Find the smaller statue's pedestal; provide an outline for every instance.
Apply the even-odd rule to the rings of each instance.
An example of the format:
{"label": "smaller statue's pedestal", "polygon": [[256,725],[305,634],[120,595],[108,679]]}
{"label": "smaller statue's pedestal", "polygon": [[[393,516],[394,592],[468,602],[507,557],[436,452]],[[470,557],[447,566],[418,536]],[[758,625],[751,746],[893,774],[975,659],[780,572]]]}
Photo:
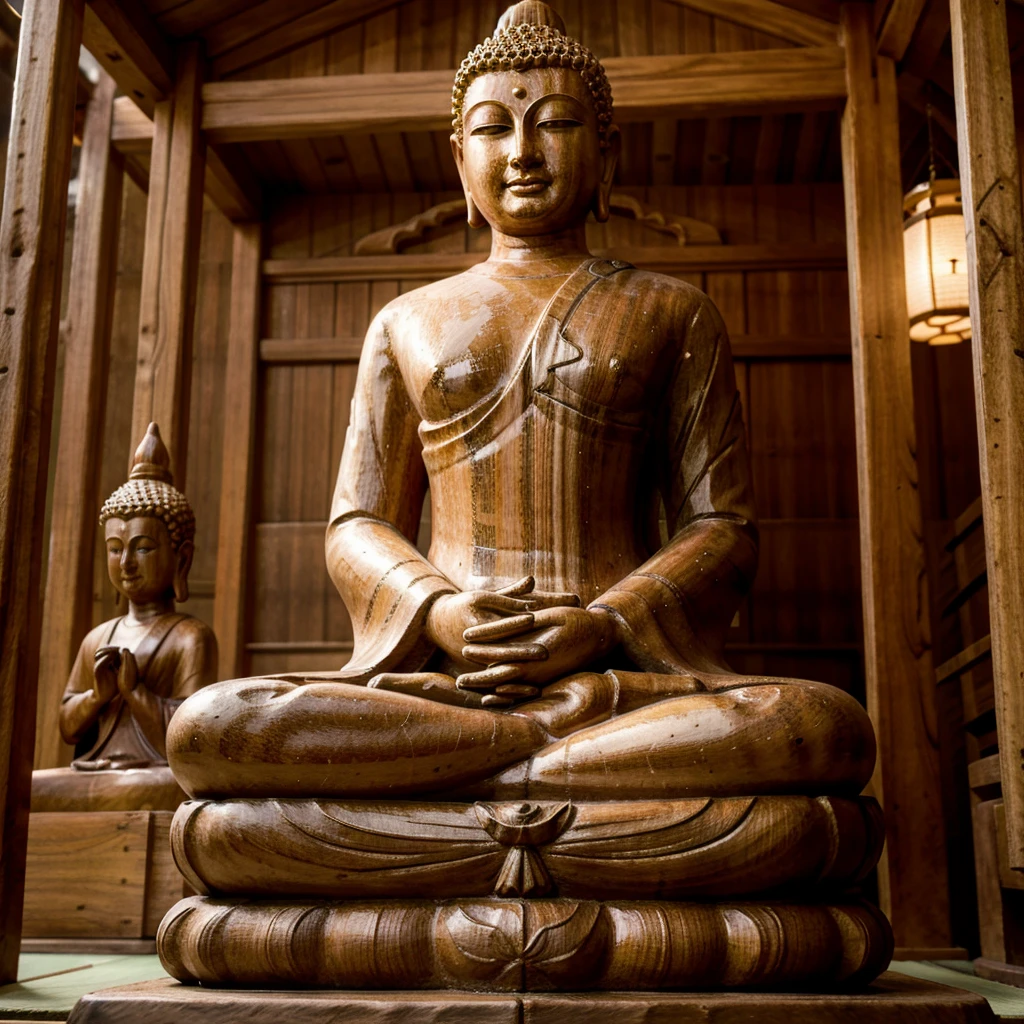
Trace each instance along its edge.
{"label": "smaller statue's pedestal", "polygon": [[994,1024],[996,1018],[982,996],[888,972],[866,989],[853,994],[747,992],[743,993],[587,993],[481,994],[458,992],[402,992],[244,991],[185,985],[168,979],[111,989],[82,996],[67,1024],[272,1024],[284,1021],[300,1021],[304,1024],[576,1024],[708,1024],[917,1024]]}
{"label": "smaller statue's pedestal", "polygon": [[154,952],[157,927],[168,909],[190,891],[172,860],[169,836],[174,809],[184,796],[167,767],[135,770],[88,772],[59,769],[34,772],[32,810],[30,815],[23,934],[23,949],[41,952]]}

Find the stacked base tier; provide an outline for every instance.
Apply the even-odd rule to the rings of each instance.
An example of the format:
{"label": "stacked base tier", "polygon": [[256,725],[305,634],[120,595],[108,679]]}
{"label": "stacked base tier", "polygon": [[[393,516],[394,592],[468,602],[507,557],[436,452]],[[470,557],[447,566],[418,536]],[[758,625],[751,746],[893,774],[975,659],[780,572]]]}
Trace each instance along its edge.
{"label": "stacked base tier", "polygon": [[329,800],[190,801],[178,810],[171,833],[176,862],[199,895],[176,904],[161,926],[157,945],[167,971],[178,980],[251,986],[365,989],[456,989],[500,992],[858,986],[869,982],[885,968],[892,954],[892,933],[882,913],[849,893],[879,859],[883,833],[879,809],[873,800],[774,796],[599,803],[543,802],[448,803]]}

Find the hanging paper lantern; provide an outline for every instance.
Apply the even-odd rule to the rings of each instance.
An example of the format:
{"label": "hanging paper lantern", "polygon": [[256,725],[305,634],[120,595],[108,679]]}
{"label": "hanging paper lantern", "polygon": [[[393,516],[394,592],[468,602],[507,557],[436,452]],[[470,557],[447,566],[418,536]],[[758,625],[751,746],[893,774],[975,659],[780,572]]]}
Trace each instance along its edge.
{"label": "hanging paper lantern", "polygon": [[904,197],[904,208],[908,216],[904,224],[905,272],[911,340],[937,345],[957,343],[971,338],[965,228],[961,198],[960,181],[953,179],[933,179],[914,188]]}

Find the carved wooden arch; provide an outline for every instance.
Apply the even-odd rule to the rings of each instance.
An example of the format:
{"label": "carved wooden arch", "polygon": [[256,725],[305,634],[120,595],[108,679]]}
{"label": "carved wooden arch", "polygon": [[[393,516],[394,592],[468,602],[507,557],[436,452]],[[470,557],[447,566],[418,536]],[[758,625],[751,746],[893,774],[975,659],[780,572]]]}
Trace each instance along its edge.
{"label": "carved wooden arch", "polygon": [[[438,204],[406,220],[364,236],[355,244],[354,255],[360,256],[397,254],[406,246],[424,241],[428,232],[466,217],[466,204],[463,197]],[[613,215],[633,219],[657,232],[675,237],[677,246],[722,244],[721,234],[712,224],[682,215],[668,213],[643,203],[629,194],[613,193],[610,198],[610,210]]]}

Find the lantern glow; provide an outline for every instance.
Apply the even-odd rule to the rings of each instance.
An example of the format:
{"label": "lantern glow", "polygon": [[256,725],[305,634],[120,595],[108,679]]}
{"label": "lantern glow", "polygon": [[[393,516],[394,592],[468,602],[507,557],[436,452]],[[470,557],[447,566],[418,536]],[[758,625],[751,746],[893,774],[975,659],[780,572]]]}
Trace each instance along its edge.
{"label": "lantern glow", "polygon": [[959,180],[933,179],[914,188],[904,197],[904,207],[908,216],[904,224],[905,272],[911,340],[935,345],[954,344],[971,338],[965,228]]}

